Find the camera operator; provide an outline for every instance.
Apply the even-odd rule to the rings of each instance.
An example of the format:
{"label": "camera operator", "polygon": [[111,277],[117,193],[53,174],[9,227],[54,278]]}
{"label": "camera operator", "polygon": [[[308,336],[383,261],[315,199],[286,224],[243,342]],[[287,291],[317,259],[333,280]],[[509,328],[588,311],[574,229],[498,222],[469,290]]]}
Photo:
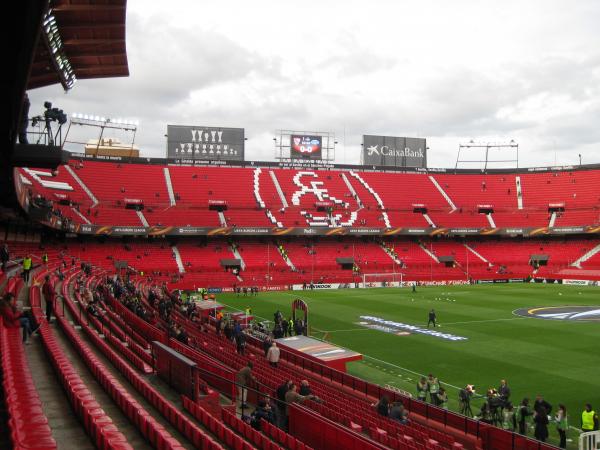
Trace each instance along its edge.
{"label": "camera operator", "polygon": [[472,410],[470,405],[470,401],[475,392],[474,385],[468,385],[459,391],[459,412],[464,415],[471,417],[473,416]]}
{"label": "camera operator", "polygon": [[500,395],[499,395],[497,390],[493,388],[488,390],[487,394],[487,398],[488,410],[489,410],[491,423],[498,426],[502,423],[502,416],[501,412],[504,405],[504,401]]}

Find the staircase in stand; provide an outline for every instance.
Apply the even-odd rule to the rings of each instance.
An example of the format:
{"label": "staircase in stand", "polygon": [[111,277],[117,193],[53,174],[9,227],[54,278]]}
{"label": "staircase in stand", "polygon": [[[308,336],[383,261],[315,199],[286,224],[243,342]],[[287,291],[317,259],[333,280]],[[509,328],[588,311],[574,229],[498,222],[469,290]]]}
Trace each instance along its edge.
{"label": "staircase in stand", "polygon": [[276,246],[281,256],[286,263],[294,272],[297,270],[291,259],[287,253],[285,253],[285,249],[284,249],[282,244],[276,242]]}
{"label": "staircase in stand", "polygon": [[458,209],[457,208],[450,197],[449,196],[443,189],[437,181],[433,176],[429,176],[430,181],[433,183],[436,188],[444,198],[447,202],[451,208],[452,212],[453,212]]}
{"label": "staircase in stand", "polygon": [[174,193],[170,174],[168,166],[163,169],[163,171],[166,185],[169,197],[170,204],[171,206],[175,206],[176,205],[176,201]]}
{"label": "staircase in stand", "polygon": [[177,247],[177,246],[174,245],[170,248],[172,248],[173,254],[175,258],[177,266],[178,266],[179,273],[185,273],[185,268],[179,251]]}
{"label": "staircase in stand", "polygon": [[149,224],[142,211],[138,210],[136,210],[136,213],[139,218],[141,222],[145,227],[149,227]]}
{"label": "staircase in stand", "polygon": [[439,263],[439,260],[435,254],[431,251],[425,247],[423,243],[419,243],[419,247],[426,253],[437,263]]}
{"label": "staircase in stand", "polygon": [[92,201],[91,209],[98,205],[99,201],[98,200],[91,191],[85,184],[78,176],[68,164],[67,164],[63,166],[70,174],[73,178],[80,186]]}
{"label": "staircase in stand", "polygon": [[581,268],[581,264],[585,262],[591,258],[595,255],[600,252],[600,244],[599,244],[587,252],[579,258],[574,262],[570,265],[573,267]]}

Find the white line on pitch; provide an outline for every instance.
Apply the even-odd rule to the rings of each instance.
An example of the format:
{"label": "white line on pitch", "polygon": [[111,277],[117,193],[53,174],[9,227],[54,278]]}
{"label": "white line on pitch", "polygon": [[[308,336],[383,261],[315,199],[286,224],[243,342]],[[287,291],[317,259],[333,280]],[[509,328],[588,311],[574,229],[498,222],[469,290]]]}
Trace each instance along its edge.
{"label": "white line on pitch", "polygon": [[514,317],[512,318],[497,319],[481,320],[468,321],[456,322],[446,322],[440,323],[445,326],[448,325],[465,324],[478,323],[495,322],[502,321],[509,321],[513,320],[528,319],[525,317]]}
{"label": "white line on pitch", "polygon": [[320,331],[328,333],[337,332],[342,332],[361,331],[374,331],[374,330],[370,328],[363,327],[361,328],[348,329],[336,330],[322,330]]}

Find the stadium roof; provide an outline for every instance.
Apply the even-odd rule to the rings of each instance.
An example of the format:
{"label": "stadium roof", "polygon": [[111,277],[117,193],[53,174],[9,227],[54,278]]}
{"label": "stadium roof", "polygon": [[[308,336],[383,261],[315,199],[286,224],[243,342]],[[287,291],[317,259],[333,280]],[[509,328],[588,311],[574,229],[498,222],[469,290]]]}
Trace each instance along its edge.
{"label": "stadium roof", "polygon": [[129,76],[125,37],[126,0],[51,0],[49,12],[44,18],[41,35],[33,59],[29,81],[27,88],[31,89],[59,83],[67,90],[71,88],[76,79]]}

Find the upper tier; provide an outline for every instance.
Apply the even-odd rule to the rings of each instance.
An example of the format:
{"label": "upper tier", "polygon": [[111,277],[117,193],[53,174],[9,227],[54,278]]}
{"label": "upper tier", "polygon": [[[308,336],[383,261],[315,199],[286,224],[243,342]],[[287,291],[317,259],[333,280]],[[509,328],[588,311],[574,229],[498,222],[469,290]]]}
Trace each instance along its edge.
{"label": "upper tier", "polygon": [[[403,227],[426,228],[454,228],[459,227],[482,228],[590,226],[600,224],[600,169],[529,173],[455,174],[382,172],[346,169],[288,169],[268,167],[196,167],[136,164],[72,160],[68,166],[61,166],[54,175],[43,169],[19,168],[18,182],[34,196],[39,194],[52,202],[57,213],[74,223],[119,226],[269,227],[311,227],[322,228],[355,227],[391,228]],[[209,202],[225,202],[227,209],[222,213],[209,209]],[[126,209],[126,203],[143,205],[143,210]],[[554,214],[548,208],[561,204],[565,209]],[[479,212],[484,204],[492,209],[491,215]]]}

